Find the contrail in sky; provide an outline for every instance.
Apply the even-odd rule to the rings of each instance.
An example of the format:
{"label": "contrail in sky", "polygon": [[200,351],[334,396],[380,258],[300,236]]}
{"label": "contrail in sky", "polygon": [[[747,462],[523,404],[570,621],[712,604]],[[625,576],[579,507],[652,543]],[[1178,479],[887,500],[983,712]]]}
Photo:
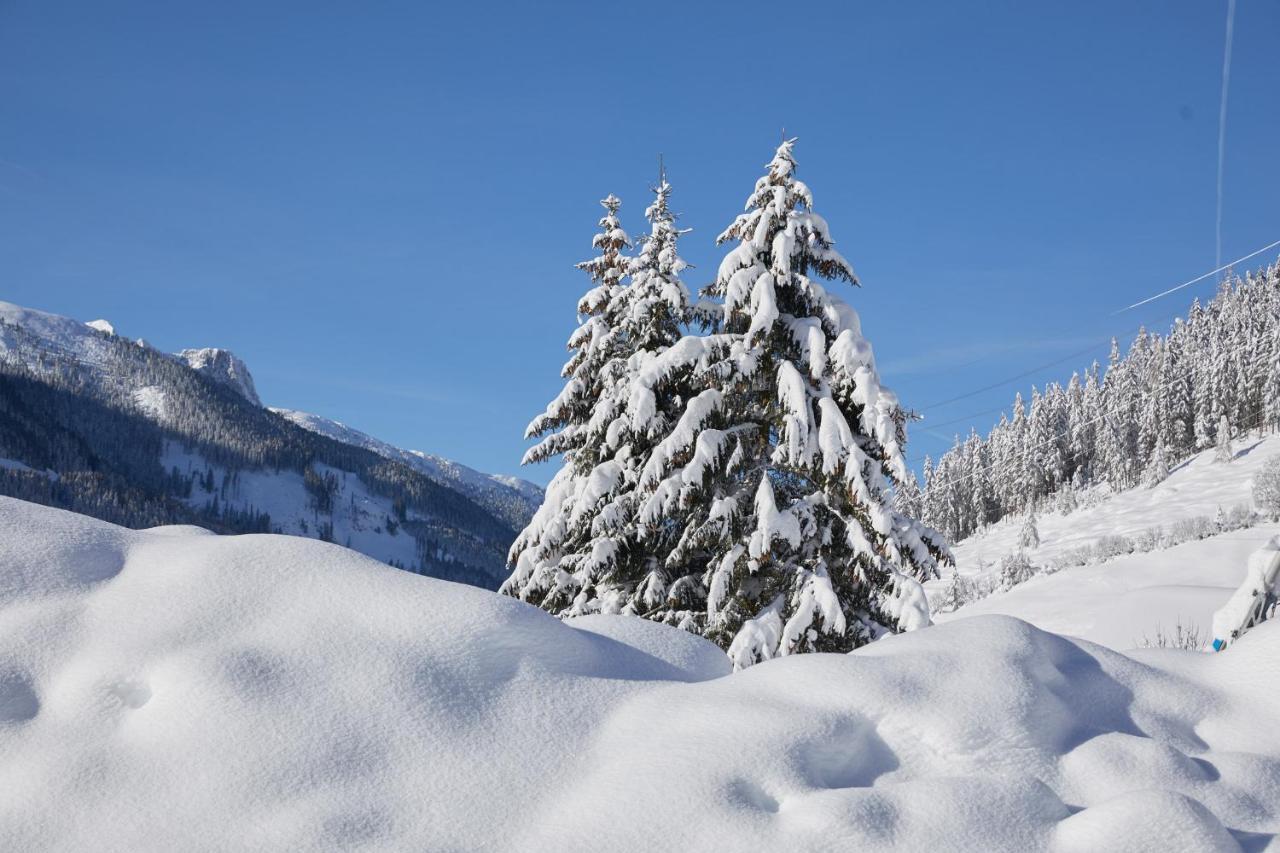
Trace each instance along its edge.
{"label": "contrail in sky", "polygon": [[1221,266],[1222,248],[1223,186],[1226,123],[1235,8],[1235,0],[1228,0],[1220,105],[1217,168],[1216,247],[1215,266]]}

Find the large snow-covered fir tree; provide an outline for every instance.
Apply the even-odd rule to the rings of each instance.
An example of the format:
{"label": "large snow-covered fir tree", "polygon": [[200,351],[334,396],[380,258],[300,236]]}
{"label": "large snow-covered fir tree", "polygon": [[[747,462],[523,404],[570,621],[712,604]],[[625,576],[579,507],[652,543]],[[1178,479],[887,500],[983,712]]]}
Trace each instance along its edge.
{"label": "large snow-covered fir tree", "polygon": [[562,615],[626,612],[662,618],[670,601],[699,602],[696,578],[678,588],[661,555],[670,545],[652,534],[641,548],[638,542],[635,490],[643,465],[679,416],[688,390],[677,387],[677,379],[638,386],[635,375],[681,337],[690,311],[689,293],[679,278],[685,266],[676,249],[679,232],[669,206],[670,186],[662,173],[646,215],[652,227],[634,260],[621,255],[628,241],[617,220],[618,200],[610,195],[595,243],[601,255],[578,266],[590,273],[596,285],[578,304],[582,323],[568,344],[577,351],[565,367],[566,388],[528,429],[531,436],[552,431],[526,455],[526,463],[563,452],[564,466],[548,488],[545,501],[509,553],[514,570],[502,590]]}
{"label": "large snow-covered fir tree", "polygon": [[909,479],[903,456],[907,416],[892,393],[882,386],[856,313],[811,276],[857,284],[856,275],[834,246],[825,220],[813,211],[810,190],[795,177],[794,140],[783,141],[740,215],[718,239],[733,244],[706,295],[722,300],[722,320],[714,335],[686,338],[647,365],[639,377],[642,387],[686,374],[700,391],[689,399],[677,424],[655,450],[641,476],[643,526],[677,542],[665,561],[676,575],[686,566],[705,567],[706,611],[683,614],[683,622],[727,648],[737,667],[797,651],[846,651],[890,631],[928,624],[927,608],[918,580],[934,576],[947,551],[941,536],[893,508],[894,486]]}

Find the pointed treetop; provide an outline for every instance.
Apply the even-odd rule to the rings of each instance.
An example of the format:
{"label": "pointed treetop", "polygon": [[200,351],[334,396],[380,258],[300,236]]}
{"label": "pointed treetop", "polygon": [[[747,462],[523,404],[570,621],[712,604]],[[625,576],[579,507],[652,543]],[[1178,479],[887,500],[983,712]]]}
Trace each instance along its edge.
{"label": "pointed treetop", "polygon": [[[576,268],[585,271],[596,281],[606,288],[618,286],[630,260],[621,253],[623,249],[632,246],[629,237],[621,227],[617,215],[622,202],[611,193],[599,202],[608,212],[598,220],[600,231],[593,237],[592,244],[600,253],[597,257],[575,264]],[[583,298],[595,308],[580,309],[580,313],[593,313],[607,301],[608,293],[592,291]]]}
{"label": "pointed treetop", "polygon": [[777,185],[786,183],[793,175],[797,165],[792,152],[793,144],[798,141],[798,137],[787,139],[783,130],[784,137],[776,150],[774,157],[768,165],[771,183]]}

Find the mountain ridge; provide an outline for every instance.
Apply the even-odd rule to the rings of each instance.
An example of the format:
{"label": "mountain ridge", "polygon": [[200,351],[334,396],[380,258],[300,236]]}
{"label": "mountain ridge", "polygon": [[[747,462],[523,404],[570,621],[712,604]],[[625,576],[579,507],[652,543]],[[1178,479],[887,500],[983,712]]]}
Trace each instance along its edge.
{"label": "mountain ridge", "polygon": [[534,497],[473,471],[467,483],[438,474],[406,455],[369,449],[375,438],[355,445],[302,427],[260,405],[247,365],[228,351],[210,348],[171,355],[120,336],[106,320],[90,324],[0,301],[0,457],[21,463],[0,468],[0,493],[70,509],[131,527],[178,523],[199,524],[223,533],[278,532],[336,541],[401,568],[492,588],[505,576],[505,553]]}

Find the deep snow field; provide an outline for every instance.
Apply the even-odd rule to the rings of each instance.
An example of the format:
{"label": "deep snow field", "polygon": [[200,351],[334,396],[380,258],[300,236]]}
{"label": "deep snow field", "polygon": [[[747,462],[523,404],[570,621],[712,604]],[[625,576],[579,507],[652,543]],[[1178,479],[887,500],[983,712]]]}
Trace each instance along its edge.
{"label": "deep snow field", "polygon": [[720,650],[682,631],[625,617],[596,617],[565,623],[508,597],[398,571],[335,545],[284,536],[217,537],[191,527],[134,532],[54,509],[0,498],[0,849],[17,851],[458,850],[1255,850],[1280,846],[1280,624],[1265,624],[1219,655],[1152,649],[1125,655],[1001,616],[970,618],[887,639],[850,655],[810,655],[771,661],[732,676]]}
{"label": "deep snow field", "polygon": [[[938,623],[961,617],[998,613],[1015,616],[1046,630],[1090,640],[1123,651],[1155,640],[1158,633],[1171,634],[1179,624],[1211,641],[1211,617],[1244,579],[1247,556],[1280,531],[1280,525],[1265,523],[1162,550],[1116,557],[1103,563],[1074,567],[1036,578],[950,613],[933,613]],[[1280,453],[1280,436],[1249,434],[1235,442],[1236,458],[1229,464],[1216,463],[1214,450],[1207,450],[1174,468],[1168,479],[1153,489],[1140,487],[1111,495],[1103,488],[1094,507],[1082,505],[1068,515],[1046,510],[1036,519],[1041,545],[1026,552],[1033,563],[1044,566],[1066,551],[1096,542],[1107,534],[1133,538],[1156,526],[1170,527],[1176,522],[1196,516],[1214,517],[1220,506],[1226,512],[1239,505],[1252,506],[1253,477],[1268,458]],[[996,573],[1001,556],[1016,550],[1023,519],[1014,515],[953,546],[958,571],[965,576]],[[932,604],[941,600],[950,570],[944,570],[944,579],[926,584]]]}

